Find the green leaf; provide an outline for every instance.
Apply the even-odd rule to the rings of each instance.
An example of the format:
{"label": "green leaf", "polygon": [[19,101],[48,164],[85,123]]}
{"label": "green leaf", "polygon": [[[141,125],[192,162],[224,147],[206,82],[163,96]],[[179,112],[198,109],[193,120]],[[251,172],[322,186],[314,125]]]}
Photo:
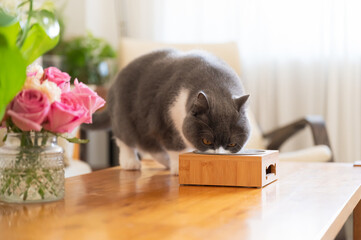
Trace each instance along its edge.
{"label": "green leaf", "polygon": [[2,140],[4,143],[6,141],[8,134],[6,133]]}
{"label": "green leaf", "polygon": [[8,26],[14,24],[17,20],[17,16],[12,15],[4,10],[3,8],[0,8],[0,27]]}
{"label": "green leaf", "polygon": [[99,57],[104,58],[112,58],[116,57],[116,53],[113,49],[109,44],[106,44],[101,50]]}
{"label": "green leaf", "polygon": [[21,89],[23,85],[26,78],[26,64],[19,50],[15,47],[11,48],[3,46],[0,46],[0,64],[1,68],[0,75],[0,119],[2,119],[6,106]]}
{"label": "green leaf", "polygon": [[0,35],[3,36],[6,41],[8,46],[15,46],[16,44],[17,38],[20,31],[21,30],[19,22],[15,22],[14,24],[7,26],[0,26]]}
{"label": "green leaf", "polygon": [[24,42],[24,43],[21,48],[21,53],[22,53],[27,64],[28,65],[30,64],[39,57],[54,47],[55,47],[58,42],[59,38],[59,34],[58,36],[52,35],[50,36],[56,36],[53,38],[49,37],[49,36],[43,27],[42,27],[37,23],[32,26],[28,33],[27,37]]}
{"label": "green leaf", "polygon": [[21,8],[22,7],[30,2],[30,0],[26,0],[24,1],[17,6],[17,8]]}
{"label": "green leaf", "polygon": [[26,179],[26,183],[29,187],[33,179],[32,176],[28,176]]}
{"label": "green leaf", "polygon": [[28,189],[24,192],[23,198],[24,202],[27,198],[28,194]]}
{"label": "green leaf", "polygon": [[2,34],[0,34],[0,46],[8,46],[8,44],[6,36]]}
{"label": "green leaf", "polygon": [[39,188],[38,192],[40,195],[43,200],[45,195],[45,194],[43,189],[41,188]]}
{"label": "green leaf", "polygon": [[88,143],[90,141],[87,139],[79,139],[75,137],[73,138],[65,138],[68,142],[82,144]]}
{"label": "green leaf", "polygon": [[9,187],[11,183],[11,178],[8,178],[6,182],[1,191],[2,194],[4,194]]}

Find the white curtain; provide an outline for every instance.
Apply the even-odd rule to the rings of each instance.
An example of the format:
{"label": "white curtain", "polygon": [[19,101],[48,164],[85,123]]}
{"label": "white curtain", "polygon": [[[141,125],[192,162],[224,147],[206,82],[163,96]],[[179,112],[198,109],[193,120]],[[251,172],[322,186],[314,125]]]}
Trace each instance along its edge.
{"label": "white curtain", "polygon": [[[290,122],[308,114],[320,114],[325,118],[336,161],[353,161],[361,159],[361,26],[361,1],[357,0],[122,0],[121,16],[125,24],[124,32],[127,36],[165,42],[211,42],[238,41],[242,63],[242,78],[251,97],[251,106],[262,128],[266,131]],[[312,145],[310,134],[306,130],[294,141],[284,147],[289,150]]]}

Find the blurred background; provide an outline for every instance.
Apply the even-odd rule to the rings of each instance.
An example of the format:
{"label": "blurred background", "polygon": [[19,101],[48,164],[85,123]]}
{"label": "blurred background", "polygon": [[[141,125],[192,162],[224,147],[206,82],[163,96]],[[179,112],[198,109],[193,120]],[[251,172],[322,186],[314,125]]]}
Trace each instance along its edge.
{"label": "blurred background", "polygon": [[[94,38],[90,46],[96,46],[98,56],[91,56],[96,60],[108,62],[101,69],[103,80],[94,80],[89,76],[82,76],[80,72],[75,74],[80,80],[89,79],[89,84],[95,84],[106,89],[117,71],[116,55],[121,51],[118,47],[121,38],[128,37],[149,41],[176,43],[204,43],[237,42],[241,61],[241,78],[250,96],[250,106],[261,129],[266,131],[285,124],[309,114],[322,115],[326,122],[335,160],[339,162],[351,162],[361,159],[361,33],[359,25],[361,21],[361,2],[356,0],[271,0],[124,0],[78,0],[56,2],[64,27],[62,39],[63,43],[78,37],[78,42],[63,45],[58,51],[61,55],[78,56],[79,52],[72,55],[72,47],[84,44],[79,37],[83,37],[87,40]],[[87,148],[86,160],[95,170],[109,166],[109,151],[108,132],[93,132],[88,134],[91,141]],[[306,147],[312,144],[312,138],[307,128],[284,145],[281,149],[290,150]],[[91,47],[84,47],[92,55]]]}

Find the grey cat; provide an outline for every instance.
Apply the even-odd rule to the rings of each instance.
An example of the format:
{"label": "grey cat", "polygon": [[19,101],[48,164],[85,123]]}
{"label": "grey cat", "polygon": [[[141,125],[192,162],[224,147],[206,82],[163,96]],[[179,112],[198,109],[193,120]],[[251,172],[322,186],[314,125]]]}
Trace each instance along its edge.
{"label": "grey cat", "polygon": [[250,134],[250,125],[246,113],[246,103],[249,95],[244,95],[244,89],[238,76],[227,64],[214,56],[202,51],[193,51],[184,53],[173,49],[165,49],[152,52],[136,59],[122,70],[109,90],[106,111],[99,115],[95,115],[92,128],[100,128],[111,124],[113,132],[120,150],[120,164],[122,168],[131,170],[140,169],[141,165],[138,158],[137,151],[150,153],[152,157],[169,168],[173,174],[178,174],[178,157],[179,153],[196,149],[203,152],[228,153],[238,153],[246,143]]}

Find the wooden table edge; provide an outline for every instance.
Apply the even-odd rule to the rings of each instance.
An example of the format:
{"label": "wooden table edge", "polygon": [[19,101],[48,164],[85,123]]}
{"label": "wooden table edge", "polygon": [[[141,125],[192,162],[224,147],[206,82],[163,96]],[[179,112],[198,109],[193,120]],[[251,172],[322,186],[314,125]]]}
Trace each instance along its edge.
{"label": "wooden table edge", "polygon": [[[337,238],[336,237],[337,235],[341,229],[344,225],[349,216],[353,213],[354,213],[353,217],[354,221],[353,226],[353,232],[354,234],[353,239],[361,239],[361,184],[359,187],[354,193],[350,199],[345,205],[341,211],[340,212],[335,218],[336,219],[330,219],[331,223],[332,222],[329,228],[324,230],[324,234],[323,235],[320,239],[324,239],[324,240]],[[355,217],[356,219],[356,224],[355,221]]]}

